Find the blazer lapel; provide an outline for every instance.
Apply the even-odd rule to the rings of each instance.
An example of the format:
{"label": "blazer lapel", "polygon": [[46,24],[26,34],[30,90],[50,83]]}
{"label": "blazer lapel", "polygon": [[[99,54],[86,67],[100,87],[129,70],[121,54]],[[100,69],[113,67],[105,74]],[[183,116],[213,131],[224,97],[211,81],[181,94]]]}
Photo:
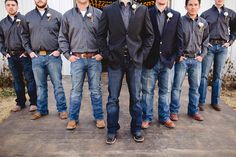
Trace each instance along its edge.
{"label": "blazer lapel", "polygon": [[171,12],[169,8],[165,11],[166,18],[164,26],[162,35],[164,35],[168,26],[169,26],[170,21],[166,21],[168,20],[167,14],[170,12]]}
{"label": "blazer lapel", "polygon": [[154,33],[155,34],[159,36],[160,36],[160,31],[159,33],[158,25],[156,17],[157,15],[157,11],[155,7],[153,7],[151,13],[150,14],[153,25]]}
{"label": "blazer lapel", "polygon": [[[129,22],[128,29],[127,30],[131,29],[129,28],[131,27],[132,29],[132,26],[129,25],[132,25],[132,22],[134,25],[135,16],[135,12],[132,7],[133,4],[136,4],[138,7],[139,4],[134,1],[132,1],[132,3],[130,7],[131,7],[131,14]],[[138,8],[137,7],[137,9],[138,9]],[[136,9],[136,11],[137,11],[137,10]]]}
{"label": "blazer lapel", "polygon": [[114,13],[116,14],[115,18],[116,16],[118,23],[119,21],[121,25],[123,30],[125,31],[126,30],[125,27],[121,14],[119,3],[119,1],[117,0],[114,4],[113,8],[114,6]]}

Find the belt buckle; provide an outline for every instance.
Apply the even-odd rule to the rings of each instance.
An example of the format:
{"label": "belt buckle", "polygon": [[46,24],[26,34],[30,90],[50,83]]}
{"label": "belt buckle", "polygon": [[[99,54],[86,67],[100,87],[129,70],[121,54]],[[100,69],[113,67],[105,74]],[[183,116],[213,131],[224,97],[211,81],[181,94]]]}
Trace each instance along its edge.
{"label": "belt buckle", "polygon": [[45,51],[39,51],[39,55],[47,55],[47,52]]}

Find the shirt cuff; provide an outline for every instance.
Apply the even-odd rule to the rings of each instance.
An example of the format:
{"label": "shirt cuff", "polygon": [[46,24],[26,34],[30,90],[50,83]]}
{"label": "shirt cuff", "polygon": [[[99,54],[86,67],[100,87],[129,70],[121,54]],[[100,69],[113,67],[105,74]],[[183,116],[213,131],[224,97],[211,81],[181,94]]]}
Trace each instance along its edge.
{"label": "shirt cuff", "polygon": [[4,52],[0,52],[5,56],[7,55],[7,52],[6,51],[2,51]]}
{"label": "shirt cuff", "polygon": [[230,40],[229,42],[230,46],[234,43],[234,40]]}
{"label": "shirt cuff", "polygon": [[33,50],[29,48],[25,48],[25,50],[29,55],[32,51],[33,53]]}

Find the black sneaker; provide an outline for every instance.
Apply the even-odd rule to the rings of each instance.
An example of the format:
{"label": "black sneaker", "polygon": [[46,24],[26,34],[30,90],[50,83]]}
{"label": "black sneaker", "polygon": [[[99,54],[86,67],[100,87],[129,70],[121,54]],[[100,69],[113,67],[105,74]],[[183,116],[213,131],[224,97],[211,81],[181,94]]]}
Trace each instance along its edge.
{"label": "black sneaker", "polygon": [[144,141],[144,138],[141,133],[137,133],[133,135],[133,137],[134,141],[140,143]]}
{"label": "black sneaker", "polygon": [[107,135],[106,144],[111,145],[115,143],[116,141],[116,135],[111,134],[113,135],[109,134]]}

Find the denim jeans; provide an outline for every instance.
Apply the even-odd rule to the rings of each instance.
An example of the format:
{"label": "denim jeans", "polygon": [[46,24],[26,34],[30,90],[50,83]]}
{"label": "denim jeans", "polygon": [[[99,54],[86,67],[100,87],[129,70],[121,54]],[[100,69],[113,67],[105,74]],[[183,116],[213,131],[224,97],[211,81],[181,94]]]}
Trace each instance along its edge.
{"label": "denim jeans", "polygon": [[13,83],[15,91],[17,97],[16,101],[18,106],[19,106],[24,109],[26,100],[25,93],[25,87],[24,78],[26,81],[27,87],[27,91],[30,98],[30,105],[36,105],[37,103],[36,85],[35,82],[32,69],[32,63],[30,57],[21,57],[20,59],[19,55],[13,55],[8,59],[9,67],[12,73],[13,77]]}
{"label": "denim jeans", "polygon": [[204,105],[206,101],[207,90],[208,82],[208,76],[212,65],[213,63],[213,72],[212,89],[211,100],[211,104],[215,105],[219,105],[220,98],[221,86],[222,80],[221,80],[223,68],[224,67],[227,56],[227,49],[226,47],[222,47],[222,45],[218,44],[214,44],[213,47],[209,47],[208,49],[208,53],[203,60],[202,67],[202,74],[201,81],[199,89],[200,96],[199,103],[200,104]]}
{"label": "denim jeans", "polygon": [[125,74],[126,74],[126,79],[130,96],[129,105],[129,111],[132,119],[131,120],[131,132],[132,134],[136,134],[141,132],[142,114],[142,107],[140,103],[141,83],[141,75],[142,69],[140,68],[136,68],[134,64],[130,59],[129,57],[124,57],[124,59],[121,67],[117,69],[112,69],[108,64],[108,78],[109,80],[108,85],[108,89],[109,93],[107,105],[107,122],[108,134],[112,134],[115,135],[120,127],[119,122],[118,124],[119,118],[119,98],[122,85],[122,81]]}
{"label": "denim jeans", "polygon": [[198,108],[199,94],[198,89],[200,84],[201,74],[201,62],[200,62],[193,58],[188,58],[184,60],[175,64],[175,73],[173,85],[171,94],[171,98],[170,111],[172,114],[176,114],[179,112],[180,104],[180,98],[182,86],[186,73],[187,72],[188,73],[189,91],[188,95],[189,95],[188,111],[188,115],[192,116],[196,114],[198,112]]}
{"label": "denim jeans", "polygon": [[102,102],[101,81],[101,75],[102,69],[101,62],[96,60],[97,59],[93,58],[84,59],[81,58],[76,61],[72,63],[71,64],[71,70],[72,88],[70,98],[69,118],[72,120],[79,121],[79,115],[82,98],[84,79],[87,72],[88,80],[88,82],[91,100],[93,111],[93,115],[95,120],[100,120],[104,118],[103,115]]}
{"label": "denim jeans", "polygon": [[153,118],[153,99],[156,82],[158,79],[158,85],[159,89],[158,94],[158,113],[159,121],[162,122],[169,120],[169,112],[170,96],[172,81],[172,77],[171,73],[172,71],[162,63],[159,60],[158,63],[151,69],[147,69],[143,68],[142,73],[142,80],[141,78],[142,84],[142,98],[141,102],[143,110],[143,121],[146,121],[151,122]]}
{"label": "denim jeans", "polygon": [[62,84],[62,72],[61,74],[62,68],[62,61],[60,56],[58,57],[46,55],[44,56],[40,56],[40,55],[36,58],[32,58],[32,66],[36,83],[37,87],[37,103],[38,107],[37,111],[41,113],[42,114],[47,114],[48,112],[48,90],[47,79],[49,74],[50,78],[50,79],[53,85],[54,91],[54,95],[56,100],[56,104],[58,112],[63,112],[67,110],[66,101],[64,90]]}

